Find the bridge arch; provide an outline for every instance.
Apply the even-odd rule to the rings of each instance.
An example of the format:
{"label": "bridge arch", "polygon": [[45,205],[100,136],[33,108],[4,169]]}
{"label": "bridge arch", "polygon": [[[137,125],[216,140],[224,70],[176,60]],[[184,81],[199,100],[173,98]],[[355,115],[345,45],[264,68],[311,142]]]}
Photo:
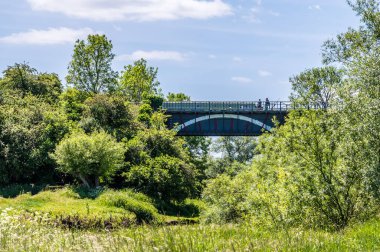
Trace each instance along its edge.
{"label": "bridge arch", "polygon": [[198,117],[195,118],[187,121],[179,125],[175,128],[178,132],[179,131],[185,128],[198,122],[199,122],[212,119],[224,119],[226,118],[231,119],[235,119],[245,121],[253,124],[265,129],[265,130],[270,131],[272,127],[260,121],[243,115],[231,114],[209,114],[211,115],[206,115]]}

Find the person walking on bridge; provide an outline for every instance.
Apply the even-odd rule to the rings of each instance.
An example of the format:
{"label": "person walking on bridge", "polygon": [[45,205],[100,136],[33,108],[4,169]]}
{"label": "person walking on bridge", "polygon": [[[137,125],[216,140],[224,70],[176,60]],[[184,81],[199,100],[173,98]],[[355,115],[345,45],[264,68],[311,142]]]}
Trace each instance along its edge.
{"label": "person walking on bridge", "polygon": [[270,103],[268,98],[266,98],[265,103],[265,110],[268,111],[270,107]]}
{"label": "person walking on bridge", "polygon": [[258,109],[261,110],[262,108],[262,102],[260,98],[257,104]]}

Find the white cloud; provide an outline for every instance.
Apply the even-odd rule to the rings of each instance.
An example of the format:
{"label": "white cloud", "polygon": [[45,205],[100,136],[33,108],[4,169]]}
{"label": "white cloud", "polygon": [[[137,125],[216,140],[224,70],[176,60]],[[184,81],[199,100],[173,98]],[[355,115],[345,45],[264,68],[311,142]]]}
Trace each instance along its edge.
{"label": "white cloud", "polygon": [[259,5],[256,6],[258,7],[251,8],[248,14],[243,16],[242,18],[247,21],[253,23],[261,23],[261,18],[260,20],[259,15],[261,11]]}
{"label": "white cloud", "polygon": [[234,56],[232,60],[235,62],[239,62],[239,63],[243,61],[243,59],[239,57],[235,56],[235,58]]}
{"label": "white cloud", "polygon": [[14,33],[8,36],[2,37],[0,39],[0,43],[13,44],[24,44],[47,45],[59,44],[74,43],[78,39],[84,38],[89,34],[96,33],[92,29],[88,28],[76,29],[72,29],[64,27],[58,28],[50,28],[46,30],[40,30],[32,29],[26,32]]}
{"label": "white cloud", "polygon": [[319,10],[317,11],[321,10],[321,6],[319,5],[311,5],[307,7],[309,8],[307,9],[314,10]]}
{"label": "white cloud", "polygon": [[208,57],[210,59],[216,59],[216,55],[213,54],[209,54]]}
{"label": "white cloud", "polygon": [[232,14],[232,7],[221,0],[204,1],[194,0],[115,0],[111,1],[105,0],[64,0],[59,1],[55,0],[27,0],[33,10],[41,11],[58,12],[66,15],[72,17],[101,21],[111,21],[126,20],[143,21],[166,20],[173,20],[185,18],[202,19],[206,19],[215,17],[219,17]]}
{"label": "white cloud", "polygon": [[236,77],[232,77],[231,80],[235,82],[244,83],[251,83],[252,81],[253,80],[247,77],[239,76],[234,76]]}
{"label": "white cloud", "polygon": [[175,51],[159,51],[155,50],[151,51],[145,51],[139,50],[137,51],[136,51],[131,54],[126,54],[118,56],[116,59],[120,61],[131,60],[138,60],[142,58],[146,59],[147,60],[155,60],[160,61],[164,60],[169,61],[182,61],[186,59],[186,55],[182,53]]}
{"label": "white cloud", "polygon": [[276,12],[272,10],[271,10],[267,12],[269,13],[269,14],[276,17],[280,16],[280,13],[278,12]]}
{"label": "white cloud", "polygon": [[261,77],[267,77],[272,75],[272,73],[268,71],[264,70],[259,70],[258,73]]}

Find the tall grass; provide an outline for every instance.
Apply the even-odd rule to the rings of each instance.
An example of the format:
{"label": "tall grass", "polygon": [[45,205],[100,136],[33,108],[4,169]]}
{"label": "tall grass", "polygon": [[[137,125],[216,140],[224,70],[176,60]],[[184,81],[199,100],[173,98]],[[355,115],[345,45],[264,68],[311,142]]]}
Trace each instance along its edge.
{"label": "tall grass", "polygon": [[95,232],[64,229],[50,226],[48,215],[33,214],[11,209],[6,209],[0,212],[0,251],[203,251],[341,251],[380,251],[380,220],[376,219],[362,224],[358,224],[338,233],[332,233],[324,231],[311,231],[296,229],[278,231],[258,229],[249,225],[222,225],[160,226],[136,226],[131,228],[114,231],[99,231]]}

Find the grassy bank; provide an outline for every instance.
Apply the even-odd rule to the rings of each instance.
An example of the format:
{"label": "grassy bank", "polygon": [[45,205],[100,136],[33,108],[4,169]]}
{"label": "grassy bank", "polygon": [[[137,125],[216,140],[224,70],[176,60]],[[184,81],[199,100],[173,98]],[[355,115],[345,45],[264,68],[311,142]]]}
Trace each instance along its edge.
{"label": "grassy bank", "polygon": [[226,225],[220,226],[212,225],[152,226],[144,225],[113,231],[85,231],[52,227],[46,224],[48,216],[44,215],[38,215],[28,216],[15,210],[8,209],[2,211],[0,218],[0,251],[376,251],[380,250],[380,220],[376,219],[350,227],[339,233],[334,233],[323,231],[310,231],[298,229],[293,229],[285,231],[275,231],[258,229],[249,225]]}
{"label": "grassy bank", "polygon": [[380,250],[380,218],[362,223],[358,223],[338,232],[297,229],[283,230],[269,230],[247,224],[241,225],[179,225],[173,226],[161,224],[182,218],[164,215],[156,208],[157,204],[145,195],[126,190],[120,191],[107,190],[85,194],[80,191],[70,188],[66,188],[53,191],[44,191],[35,195],[23,194],[15,198],[0,198],[0,251],[376,251]]}
{"label": "grassy bank", "polygon": [[[187,218],[175,215],[165,214],[157,209],[162,209],[163,203],[159,204],[152,199],[143,194],[134,192],[130,190],[117,191],[108,189],[102,190],[83,191],[83,189],[68,188],[64,188],[53,191],[42,191],[34,195],[28,193],[20,195],[14,198],[4,198],[0,197],[0,209],[10,208],[18,210],[22,210],[29,214],[37,212],[47,214],[52,222],[56,225],[72,228],[72,227],[84,229],[103,229],[101,228],[111,229],[119,227],[129,227],[133,225],[145,223],[154,224],[176,223],[179,221],[194,221],[194,218]],[[183,207],[194,207],[190,204]]]}

